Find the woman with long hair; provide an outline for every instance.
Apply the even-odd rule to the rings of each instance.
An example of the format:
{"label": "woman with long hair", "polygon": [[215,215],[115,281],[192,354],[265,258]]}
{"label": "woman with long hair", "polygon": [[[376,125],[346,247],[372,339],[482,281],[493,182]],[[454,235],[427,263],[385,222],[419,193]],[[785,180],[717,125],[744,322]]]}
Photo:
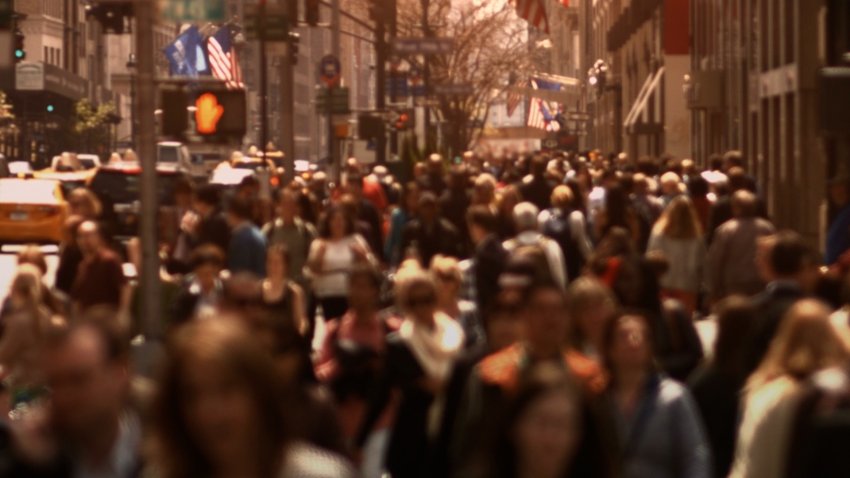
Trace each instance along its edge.
{"label": "woman with long hair", "polygon": [[357,437],[357,447],[362,447],[394,393],[399,397],[397,410],[386,455],[386,468],[394,478],[431,477],[431,444],[437,433],[442,414],[443,390],[456,359],[461,351],[464,341],[463,331],[455,321],[437,309],[437,289],[431,277],[416,265],[405,262],[396,277],[396,297],[404,318],[398,332],[387,336],[385,366],[378,386],[371,400],[367,417]]}
{"label": "woman with long hair", "polygon": [[602,478],[610,476],[594,423],[583,401],[581,391],[563,370],[552,364],[542,364],[531,370],[527,379],[510,402],[502,419],[502,426],[483,462],[476,470],[482,478],[580,478]]}
{"label": "woman with long hair", "polygon": [[691,315],[696,309],[698,296],[701,287],[705,261],[706,251],[702,228],[691,200],[686,195],[680,195],[673,198],[652,229],[647,252],[659,252],[666,258],[668,265],[667,271],[660,279],[663,296],[679,300]]}
{"label": "woman with long hair", "polygon": [[607,322],[613,317],[618,307],[617,299],[608,287],[596,278],[588,276],[575,279],[568,289],[568,313],[571,330],[568,336],[574,348],[589,357],[595,359],[599,358],[602,352],[604,340],[603,340]]}
{"label": "woman with long hair", "polygon": [[262,299],[263,303],[274,318],[279,321],[281,326],[289,327],[301,334],[305,332],[307,324],[305,298],[303,289],[296,283],[289,279],[288,270],[290,260],[288,248],[283,243],[270,246],[267,251],[266,260],[267,277],[262,281]]}
{"label": "woman with long hair", "polygon": [[639,312],[623,312],[608,323],[604,338],[603,360],[610,375],[610,382],[605,398],[606,407],[614,423],[619,445],[623,478],[709,478],[711,468],[710,453],[698,412],[690,394],[684,386],[662,374],[655,365],[652,332],[648,319]]}
{"label": "woman with long hair", "polygon": [[850,349],[829,320],[830,310],[821,302],[806,299],[798,302],[792,306],[785,316],[765,358],[747,381],[743,399],[743,416],[738,433],[738,440],[730,478],[747,477],[770,477],[783,476],[792,429],[806,380],[818,372],[833,367],[844,367],[850,358]]}
{"label": "woman with long hair", "polygon": [[351,476],[348,467],[333,455],[287,438],[287,422],[282,405],[282,390],[271,355],[233,318],[224,317],[211,320],[193,322],[178,330],[171,338],[167,347],[168,355],[154,406],[151,451],[152,475],[164,478],[229,477],[239,476],[284,477],[316,476],[321,477]]}
{"label": "woman with long hair", "polygon": [[474,303],[460,298],[462,283],[462,273],[457,259],[437,254],[432,260],[429,271],[437,286],[438,310],[457,321],[463,329],[466,340],[466,346],[470,347],[484,340],[484,332],[479,319],[478,311]]}
{"label": "woman with long hair", "polygon": [[319,236],[311,245],[306,265],[312,277],[312,286],[323,312],[325,320],[336,320],[344,314],[348,307],[348,273],[355,265],[368,263],[375,264],[375,259],[365,239],[354,231],[355,219],[338,206],[332,206],[326,210],[319,227]]}

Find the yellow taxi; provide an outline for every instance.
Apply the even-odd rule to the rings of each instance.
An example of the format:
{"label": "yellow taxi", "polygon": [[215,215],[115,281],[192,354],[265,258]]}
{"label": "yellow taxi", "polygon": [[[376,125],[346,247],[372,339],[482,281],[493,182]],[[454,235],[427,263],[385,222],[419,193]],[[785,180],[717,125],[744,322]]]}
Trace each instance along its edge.
{"label": "yellow taxi", "polygon": [[0,243],[47,242],[57,243],[62,241],[64,225],[68,212],[60,182],[56,180],[4,178],[0,180]]}

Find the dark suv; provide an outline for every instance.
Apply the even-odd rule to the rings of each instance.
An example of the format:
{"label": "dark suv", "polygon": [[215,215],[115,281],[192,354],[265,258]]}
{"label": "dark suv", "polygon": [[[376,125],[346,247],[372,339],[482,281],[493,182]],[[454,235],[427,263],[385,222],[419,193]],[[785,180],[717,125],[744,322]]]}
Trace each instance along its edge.
{"label": "dark suv", "polygon": [[[140,165],[133,163],[102,166],[91,179],[89,187],[103,204],[103,219],[109,232],[117,239],[125,240],[138,234],[140,208],[141,176]],[[162,227],[166,224],[174,224],[176,229],[174,189],[177,182],[187,180],[184,174],[169,168],[157,168],[157,183],[159,207],[160,240],[167,240],[171,234],[177,233],[170,227]]]}

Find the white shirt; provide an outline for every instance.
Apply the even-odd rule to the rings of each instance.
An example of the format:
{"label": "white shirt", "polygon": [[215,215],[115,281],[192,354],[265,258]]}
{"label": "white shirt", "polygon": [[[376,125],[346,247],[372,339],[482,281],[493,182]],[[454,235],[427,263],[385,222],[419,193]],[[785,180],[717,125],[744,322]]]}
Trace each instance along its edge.
{"label": "white shirt", "polygon": [[310,260],[316,257],[320,248],[325,244],[326,248],[321,265],[321,273],[315,274],[312,285],[316,296],[322,298],[348,296],[348,275],[355,262],[355,256],[351,248],[358,243],[364,250],[369,251],[368,245],[362,237],[356,234],[351,234],[338,241],[320,240],[315,240],[311,245],[309,254]]}

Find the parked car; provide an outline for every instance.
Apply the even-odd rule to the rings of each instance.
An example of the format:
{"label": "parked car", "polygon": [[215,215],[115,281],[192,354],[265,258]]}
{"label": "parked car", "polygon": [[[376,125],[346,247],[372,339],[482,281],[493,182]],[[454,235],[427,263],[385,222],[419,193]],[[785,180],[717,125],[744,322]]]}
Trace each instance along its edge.
{"label": "parked car", "polygon": [[62,241],[64,225],[68,212],[60,182],[56,180],[5,178],[0,180],[0,245],[7,243],[41,242],[58,243]]}
{"label": "parked car", "polygon": [[204,163],[203,158],[191,155],[188,148],[182,143],[178,142],[167,141],[157,143],[157,168],[170,168],[178,172],[187,174],[194,180],[202,180],[206,179],[209,173],[207,167]]}

